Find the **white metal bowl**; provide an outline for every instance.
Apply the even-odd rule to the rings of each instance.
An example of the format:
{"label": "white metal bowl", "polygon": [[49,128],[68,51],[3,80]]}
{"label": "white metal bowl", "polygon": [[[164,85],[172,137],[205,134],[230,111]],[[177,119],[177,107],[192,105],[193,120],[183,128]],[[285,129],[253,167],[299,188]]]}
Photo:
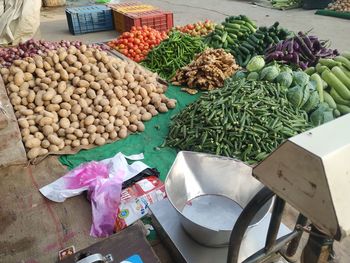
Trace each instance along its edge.
{"label": "white metal bowl", "polygon": [[[183,151],[179,152],[167,176],[165,183],[166,192],[169,200],[177,211],[181,222],[184,229],[192,238],[201,244],[213,247],[219,247],[228,245],[231,232],[236,221],[243,209],[248,203],[263,186],[261,183],[252,176],[252,168],[240,161],[230,158],[201,153]],[[252,227],[261,221],[271,208],[272,200],[261,208],[259,212],[251,222],[250,227]]]}

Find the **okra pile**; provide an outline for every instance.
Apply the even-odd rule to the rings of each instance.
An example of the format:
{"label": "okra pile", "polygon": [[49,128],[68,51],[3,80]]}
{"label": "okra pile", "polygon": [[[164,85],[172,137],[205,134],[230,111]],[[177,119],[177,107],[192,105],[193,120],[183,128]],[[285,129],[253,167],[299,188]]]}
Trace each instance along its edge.
{"label": "okra pile", "polygon": [[152,71],[157,73],[163,78],[168,80],[172,78],[175,74],[177,70],[186,65],[190,63],[193,59],[195,55],[201,52],[205,49],[205,45],[200,37],[194,37],[177,31],[173,31],[169,36],[169,38],[161,42],[160,45],[154,48],[148,53],[147,57],[141,64]]}
{"label": "okra pile", "polygon": [[252,81],[244,79],[237,81],[229,78],[223,88],[202,95],[201,99],[192,104],[173,118],[168,136],[166,140],[166,145],[177,149],[210,153],[237,158],[249,164],[253,164],[262,160],[288,138],[305,131],[311,128],[306,111],[294,108],[286,97],[286,90],[278,84],[262,81]]}

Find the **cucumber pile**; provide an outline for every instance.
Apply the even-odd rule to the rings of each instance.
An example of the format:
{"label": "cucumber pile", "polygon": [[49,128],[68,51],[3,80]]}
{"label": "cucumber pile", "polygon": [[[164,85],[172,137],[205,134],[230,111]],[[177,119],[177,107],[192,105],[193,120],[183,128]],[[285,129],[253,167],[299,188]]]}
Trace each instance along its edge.
{"label": "cucumber pile", "polygon": [[315,67],[311,67],[305,70],[306,73],[318,78],[326,84],[323,86],[324,100],[330,107],[334,109],[335,117],[346,114],[350,113],[350,52],[345,52],[340,56],[338,56],[332,59],[319,59],[319,63]]}
{"label": "cucumber pile", "polygon": [[216,25],[215,30],[209,34],[204,38],[204,43],[211,47],[216,48],[223,48],[229,52],[239,46],[239,42],[243,40],[256,31],[257,27],[255,23],[246,16],[244,15],[237,16],[233,16],[227,17],[223,23],[219,25]]}
{"label": "cucumber pile", "polygon": [[272,26],[268,27],[259,27],[257,31],[249,36],[244,40],[238,44],[238,46],[234,48],[231,52],[236,59],[237,63],[241,66],[245,67],[252,57],[263,54],[267,48],[276,44],[282,40],[285,40],[290,34],[287,30],[280,27],[278,22],[275,22]]}

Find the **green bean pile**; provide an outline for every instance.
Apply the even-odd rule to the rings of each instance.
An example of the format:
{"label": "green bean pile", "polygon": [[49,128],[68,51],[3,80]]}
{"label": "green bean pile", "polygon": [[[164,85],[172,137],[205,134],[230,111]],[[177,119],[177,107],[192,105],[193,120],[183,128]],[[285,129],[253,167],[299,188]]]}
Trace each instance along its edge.
{"label": "green bean pile", "polygon": [[294,108],[286,98],[286,91],[278,84],[261,81],[249,81],[244,79],[237,81],[228,79],[223,88],[202,95],[201,99],[192,104],[173,118],[168,136],[165,145],[183,150],[211,153],[225,156],[234,157],[251,164],[261,161],[286,139],[311,128],[306,112]]}
{"label": "green bean pile", "polygon": [[163,78],[168,80],[172,78],[175,74],[177,70],[191,62],[196,54],[201,52],[205,49],[205,45],[200,37],[193,37],[187,34],[182,33],[177,31],[173,31],[169,36],[169,38],[161,42],[158,46],[154,48],[148,53],[147,57],[141,64],[149,69],[154,72],[156,72]]}

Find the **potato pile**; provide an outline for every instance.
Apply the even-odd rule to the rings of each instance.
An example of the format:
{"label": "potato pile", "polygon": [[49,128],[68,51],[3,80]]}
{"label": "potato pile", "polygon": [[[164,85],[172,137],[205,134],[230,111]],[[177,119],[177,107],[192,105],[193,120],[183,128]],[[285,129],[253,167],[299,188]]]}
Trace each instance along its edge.
{"label": "potato pile", "polygon": [[350,0],[337,0],[332,3],[330,3],[326,9],[335,11],[346,12],[350,12]]}
{"label": "potato pile", "polygon": [[236,63],[234,58],[231,54],[227,53],[222,49],[215,49],[209,48],[204,51],[196,56],[192,62],[188,65],[178,70],[172,80],[173,85],[186,85],[191,88],[195,88],[203,90],[211,90],[217,88],[223,87],[225,79],[231,76],[239,67]]}
{"label": "potato pile", "polygon": [[11,67],[0,69],[3,78],[20,127],[23,141],[27,151],[27,156],[30,160],[49,153],[56,153],[62,150],[70,150],[79,146],[96,145],[103,145],[108,141],[126,137],[129,132],[144,131],[143,121],[147,121],[160,112],[167,112],[169,108],[175,108],[176,100],[168,99],[164,94],[166,86],[157,82],[157,75],[145,70],[134,62],[124,61],[115,57],[108,56],[106,52],[82,45],[79,49],[72,45],[67,49],[61,48],[56,51],[50,51],[45,55],[39,55],[21,60],[15,60]]}

